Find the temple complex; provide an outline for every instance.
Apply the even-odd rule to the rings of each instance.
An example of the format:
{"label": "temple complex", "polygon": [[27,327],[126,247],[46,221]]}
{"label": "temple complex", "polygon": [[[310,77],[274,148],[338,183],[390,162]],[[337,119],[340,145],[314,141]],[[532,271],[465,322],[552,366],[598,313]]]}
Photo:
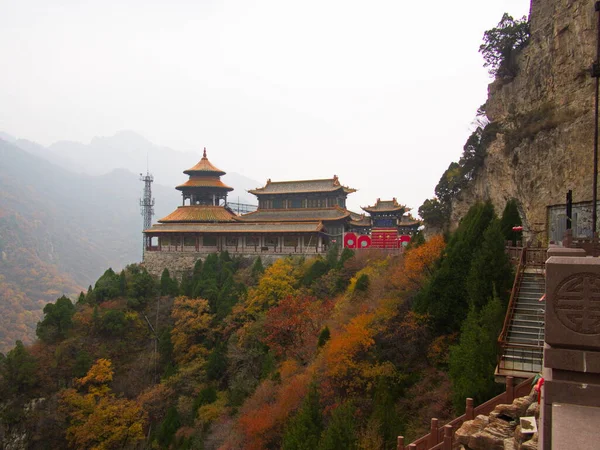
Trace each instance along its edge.
{"label": "temple complex", "polygon": [[227,206],[227,193],[233,190],[219,179],[226,174],[208,160],[205,148],[202,159],[193,167],[184,171],[190,179],[175,188],[182,192],[182,205],[144,231],[147,244],[144,253],[144,263],[150,272],[158,274],[166,267],[175,274],[190,269],[198,258],[220,251],[248,255],[280,256],[294,254],[313,255],[325,253],[332,244],[339,244],[351,248],[364,248],[401,249],[402,242],[407,242],[421,223],[404,214],[409,210],[394,199],[390,201],[377,200],[376,205],[362,208],[369,215],[353,213],[346,208],[346,197],[357,190],[341,184],[337,176],[326,179],[287,181],[269,181],[262,187],[248,191],[258,198],[258,210],[240,216]]}

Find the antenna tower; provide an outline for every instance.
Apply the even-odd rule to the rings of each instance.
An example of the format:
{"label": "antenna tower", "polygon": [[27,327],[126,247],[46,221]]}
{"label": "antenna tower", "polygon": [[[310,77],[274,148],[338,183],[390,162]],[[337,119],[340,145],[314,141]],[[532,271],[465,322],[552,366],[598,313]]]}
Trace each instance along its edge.
{"label": "antenna tower", "polygon": [[[140,199],[141,214],[143,218],[143,230],[146,230],[150,228],[152,223],[152,217],[154,214],[154,210],[155,200],[152,196],[151,189],[151,185],[153,181],[153,176],[147,171],[145,176],[140,172],[140,181],[144,182],[143,198]],[[150,244],[149,239],[143,234],[143,253],[146,249]]]}

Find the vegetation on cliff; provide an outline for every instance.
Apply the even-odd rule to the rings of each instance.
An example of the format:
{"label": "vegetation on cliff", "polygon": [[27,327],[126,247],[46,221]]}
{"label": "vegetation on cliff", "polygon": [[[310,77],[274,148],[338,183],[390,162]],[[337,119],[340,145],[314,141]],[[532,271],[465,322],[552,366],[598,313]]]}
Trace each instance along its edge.
{"label": "vegetation on cliff", "polygon": [[[487,150],[500,131],[506,134],[507,144],[515,140],[523,139],[522,133],[530,133],[526,127],[518,127],[504,130],[499,123],[489,121],[487,117],[484,103],[477,112],[476,120],[477,126],[465,143],[462,155],[458,162],[452,162],[443,174],[435,188],[435,198],[427,199],[418,209],[419,214],[427,226],[443,231],[449,227],[452,204],[470,185],[484,166]],[[517,20],[505,13],[498,25],[484,33],[483,42],[479,49],[484,59],[484,67],[488,68],[490,74],[503,83],[510,82],[517,72],[518,68],[516,57],[529,42],[529,23],[525,17]]]}
{"label": "vegetation on cliff", "polygon": [[[226,253],[212,255],[177,282],[166,272],[157,280],[135,264],[118,273],[109,270],[74,303],[65,296],[46,306],[37,330],[39,340],[30,346],[18,345],[0,359],[0,435],[26,433],[29,448],[221,448],[225,449],[304,448],[394,448],[397,434],[411,438],[426,432],[430,416],[447,419],[454,413],[451,400],[467,394],[481,398],[494,390],[484,369],[496,361],[491,338],[503,309],[506,268],[499,223],[489,205],[478,205],[446,245],[441,235],[411,248],[401,257],[375,253],[332,252],[324,259],[285,258],[265,268],[261,262],[232,258]],[[448,286],[448,293],[436,299],[440,283],[454,279],[461,281]]]}

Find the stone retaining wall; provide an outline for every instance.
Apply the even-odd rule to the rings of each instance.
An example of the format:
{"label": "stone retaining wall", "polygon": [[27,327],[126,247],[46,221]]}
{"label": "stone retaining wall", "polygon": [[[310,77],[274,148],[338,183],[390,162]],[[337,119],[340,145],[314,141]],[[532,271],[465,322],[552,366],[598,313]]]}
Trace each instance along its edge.
{"label": "stone retaining wall", "polygon": [[[155,276],[160,277],[164,269],[168,269],[171,277],[181,278],[183,274],[192,270],[197,260],[200,259],[205,260],[208,255],[215,252],[173,252],[147,251],[144,255],[142,264],[150,274]],[[282,253],[275,254],[269,253],[257,254],[240,255],[243,257],[253,261],[260,256],[264,265],[272,264],[275,260],[289,256],[288,254]],[[303,254],[304,257],[315,257],[317,254]],[[240,256],[238,253],[234,255]]]}

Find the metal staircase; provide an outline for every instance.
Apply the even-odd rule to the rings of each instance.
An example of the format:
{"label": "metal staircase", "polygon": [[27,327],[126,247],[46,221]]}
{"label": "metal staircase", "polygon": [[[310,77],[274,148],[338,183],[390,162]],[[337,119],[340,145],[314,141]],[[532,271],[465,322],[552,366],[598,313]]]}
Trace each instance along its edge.
{"label": "metal staircase", "polygon": [[541,372],[543,353],[545,318],[545,300],[540,301],[545,292],[544,264],[545,258],[545,249],[535,248],[523,248],[516,275],[503,329],[499,339],[500,351],[497,369],[495,375],[499,381],[509,375],[520,378],[526,378]]}

